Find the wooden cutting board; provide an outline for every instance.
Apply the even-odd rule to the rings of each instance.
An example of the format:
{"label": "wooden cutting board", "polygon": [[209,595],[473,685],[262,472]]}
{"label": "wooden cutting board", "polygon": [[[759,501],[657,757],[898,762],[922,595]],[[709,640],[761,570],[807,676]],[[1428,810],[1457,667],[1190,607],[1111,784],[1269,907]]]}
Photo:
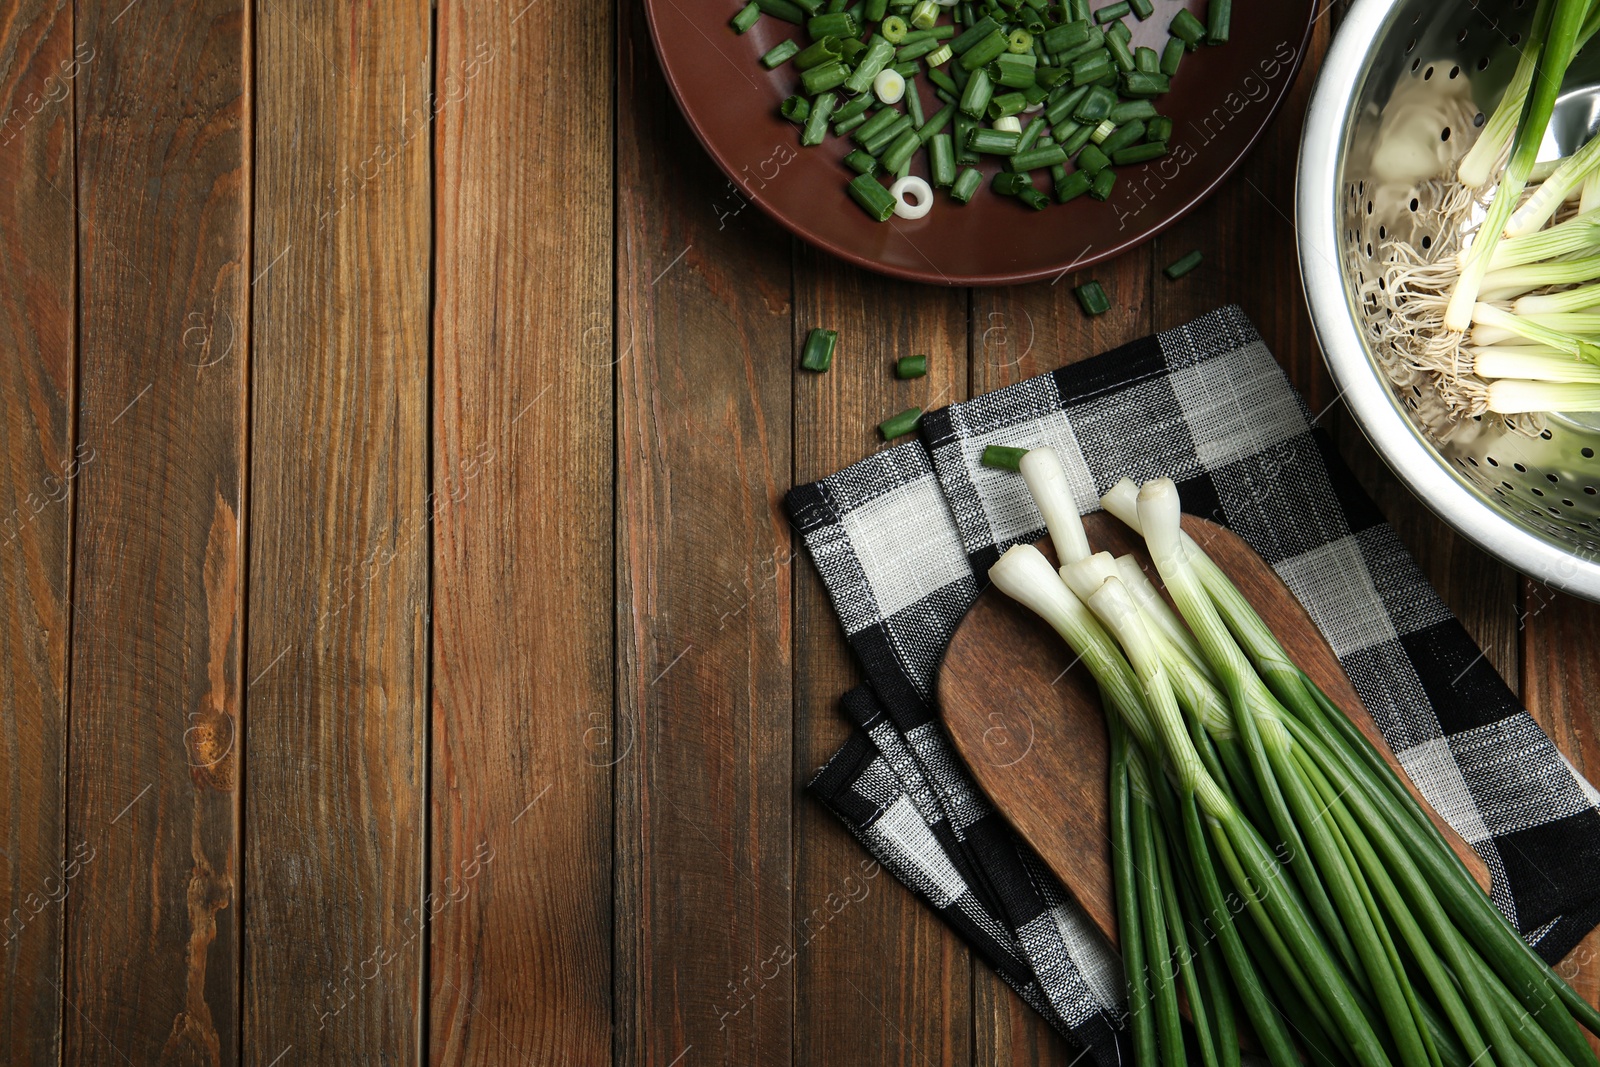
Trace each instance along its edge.
{"label": "wooden cutting board", "polygon": [[[984,591],[958,627],[941,668],[937,690],[943,718],[954,744],[988,797],[1075,896],[1102,930],[1116,942],[1116,929],[1107,822],[1108,740],[1098,693],[1091,677],[1055,632],[1035,615],[991,586]],[[1392,766],[1399,767],[1368,712],[1309,616],[1274,571],[1239,536],[1209,521],[1185,515],[1184,528],[1228,574],[1299,665],[1369,737]],[[1084,516],[1091,547],[1118,555],[1133,552],[1159,587],[1159,580],[1138,536],[1104,512]],[[1484,862],[1427,804],[1423,805],[1486,892],[1490,878]],[[1038,546],[1054,561],[1047,539]]]}

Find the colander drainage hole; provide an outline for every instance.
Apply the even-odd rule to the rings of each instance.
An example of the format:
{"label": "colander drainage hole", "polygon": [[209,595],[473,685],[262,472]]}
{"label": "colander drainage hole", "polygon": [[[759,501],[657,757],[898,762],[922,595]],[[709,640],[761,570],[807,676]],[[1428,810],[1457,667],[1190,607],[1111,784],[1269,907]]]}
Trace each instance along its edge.
{"label": "colander drainage hole", "polygon": [[1409,206],[1410,211],[1415,212],[1419,209],[1419,200],[1415,197],[1411,199]]}
{"label": "colander drainage hole", "polygon": [[1492,466],[1497,467],[1499,466],[1498,461],[1492,456],[1486,456],[1487,462]]}
{"label": "colander drainage hole", "polygon": [[1596,488],[1593,486],[1584,486],[1584,493],[1587,495],[1596,495]]}
{"label": "colander drainage hole", "polygon": [[[1485,116],[1481,111],[1476,113],[1473,120],[1473,124],[1475,128],[1482,126],[1485,121]],[[1480,65],[1480,71],[1482,68]]]}
{"label": "colander drainage hole", "polygon": [[1418,57],[1413,60],[1411,67],[1411,71],[1414,73],[1420,68],[1420,57]]}
{"label": "colander drainage hole", "polygon": [[1530,488],[1530,490],[1535,496],[1543,498],[1544,492],[1536,486]]}
{"label": "colander drainage hole", "polygon": [[1514,469],[1520,473],[1526,473],[1527,471],[1526,467],[1519,462],[1514,462],[1513,465]]}
{"label": "colander drainage hole", "polygon": [[[1451,131],[1448,126],[1442,129],[1440,137],[1442,141],[1446,142],[1449,140]],[[1451,75],[1453,78],[1454,74]]]}
{"label": "colander drainage hole", "polygon": [[1424,234],[1421,241],[1421,246],[1424,251],[1431,247],[1431,236]]}
{"label": "colander drainage hole", "polygon": [[1423,77],[1425,81],[1430,80],[1435,69],[1430,65],[1424,73]]}
{"label": "colander drainage hole", "polygon": [[1546,475],[1546,479],[1552,484],[1558,484],[1559,480],[1557,475],[1552,473]]}
{"label": "colander drainage hole", "polygon": [[1593,448],[1585,446],[1581,450],[1581,455],[1587,459],[1592,459],[1595,455]]}

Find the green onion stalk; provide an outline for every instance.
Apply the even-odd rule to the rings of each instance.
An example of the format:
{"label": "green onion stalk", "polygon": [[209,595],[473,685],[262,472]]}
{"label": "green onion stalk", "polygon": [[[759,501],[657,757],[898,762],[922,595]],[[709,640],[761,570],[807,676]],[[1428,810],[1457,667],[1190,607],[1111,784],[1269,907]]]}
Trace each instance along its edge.
{"label": "green onion stalk", "polygon": [[[1299,668],[1223,571],[1181,530],[1176,489],[1169,480],[1114,486],[1101,503],[1141,534],[1177,612],[1168,607],[1135,560],[1091,551],[1067,479],[1052,451],[1036,448],[1018,464],[1064,562],[1058,573],[1032,545],[1009,549],[989,572],[996,586],[1040,615],[1074,648],[1101,688],[1112,737],[1111,818],[1114,881],[1136,1067],[1183,1067],[1193,1046],[1203,1067],[1237,1067],[1240,1041],[1234,1013],[1240,1009],[1273,1067],[1303,1062],[1380,1067],[1595,1067],[1579,1023],[1600,1033],[1600,1015],[1554,975],[1504,922],[1387,762]],[[1192,1042],[1176,1010],[1180,999],[1190,1006]]]}

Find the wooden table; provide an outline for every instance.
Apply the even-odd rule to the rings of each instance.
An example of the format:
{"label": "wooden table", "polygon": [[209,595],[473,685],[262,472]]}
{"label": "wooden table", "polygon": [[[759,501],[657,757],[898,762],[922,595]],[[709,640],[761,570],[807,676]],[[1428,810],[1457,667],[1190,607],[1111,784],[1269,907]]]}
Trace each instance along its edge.
{"label": "wooden table", "polygon": [[[1251,160],[1205,208],[1141,250],[1057,284],[968,292],[890,283],[794,243],[707,162],[666,95],[638,6],[558,0],[347,5],[236,0],[5,0],[0,5],[0,579],[1,1060],[10,1064],[224,1063],[859,1064],[1069,1063],[1073,1054],[801,790],[847,732],[834,701],[858,677],[822,589],[777,503],[785,490],[879,449],[874,424],[911,403],[933,407],[998,387],[1234,300],[1243,304],[1450,603],[1579,768],[1599,773],[1596,609],[1522,581],[1452,536],[1400,488],[1345,422],[1312,342],[1297,283],[1290,219],[1295,147],[1311,69]],[[817,323],[841,333],[832,374],[796,375],[798,341]],[[1115,311],[1086,320],[1067,290],[1091,274],[1107,285]],[[1207,265],[1177,284],[1154,269],[1198,246]],[[929,377],[897,383],[889,359],[928,351]],[[1592,998],[1600,981],[1583,948],[1573,969]]]}

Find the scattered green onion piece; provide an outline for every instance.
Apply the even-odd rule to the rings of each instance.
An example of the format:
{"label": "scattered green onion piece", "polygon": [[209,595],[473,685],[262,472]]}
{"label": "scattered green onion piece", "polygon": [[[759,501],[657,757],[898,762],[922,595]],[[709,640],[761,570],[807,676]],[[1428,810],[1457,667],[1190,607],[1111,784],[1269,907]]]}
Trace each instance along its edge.
{"label": "scattered green onion piece", "polygon": [[1167,155],[1167,144],[1163,141],[1152,141],[1120,148],[1112,153],[1112,160],[1118,167],[1145,162]]}
{"label": "scattered green onion piece", "polygon": [[1169,117],[1157,116],[1148,121],[1146,125],[1146,140],[1153,141],[1170,142],[1173,131],[1173,122]]}
{"label": "scattered green onion piece", "polygon": [[1104,26],[1104,32],[1108,40],[1117,36],[1125,45],[1130,42],[1132,34],[1126,23],[1119,20]]}
{"label": "scattered green onion piece", "polygon": [[789,0],[754,0],[763,13],[797,25],[803,25],[806,20],[806,13],[796,4]]}
{"label": "scattered green onion piece", "polygon": [[[1088,125],[1074,123],[1070,122],[1055,130],[1058,142],[1069,156],[1076,154],[1088,143],[1095,127]],[[1072,129],[1065,129],[1070,125]]]}
{"label": "scattered green onion piece", "polygon": [[974,23],[970,24],[966,31],[955,38],[950,44],[953,54],[962,55],[981,41],[987,38],[990,34],[999,30],[999,24],[993,19],[986,15]]}
{"label": "scattered green onion piece", "polygon": [[886,442],[916,431],[923,413],[921,407],[913,407],[905,410],[881,423],[878,429]]}
{"label": "scattered green onion piece", "polygon": [[1036,82],[1034,85],[1028,86],[1021,90],[1028,103],[1028,110],[1037,110],[1036,105],[1041,109],[1049,93],[1048,88]]}
{"label": "scattered green onion piece", "polygon": [[947,104],[926,121],[918,130],[918,135],[925,145],[930,139],[944,130],[955,111],[955,104]]}
{"label": "scattered green onion piece", "polygon": [[754,26],[761,16],[761,9],[759,4],[751,0],[731,19],[731,24],[736,32],[741,34],[745,33]]}
{"label": "scattered green onion piece", "polygon": [[898,44],[904,39],[908,32],[908,27],[906,21],[898,15],[889,15],[879,24],[879,33],[892,44]]}
{"label": "scattered green onion piece", "polygon": [[917,29],[909,31],[900,43],[907,44],[922,40],[932,39],[940,41],[950,39],[955,35],[953,26],[946,24],[924,29]]}
{"label": "scattered green onion piece", "polygon": [[1159,73],[1154,74],[1138,71],[1121,73],[1117,83],[1124,96],[1147,97],[1164,94],[1170,90],[1169,78]]}
{"label": "scattered green onion piece", "polygon": [[1020,28],[1012,31],[1007,37],[1007,52],[1014,54],[1031,53],[1033,42],[1033,36],[1025,30]]}
{"label": "scattered green onion piece", "polygon": [[[959,96],[959,88],[947,73],[939,70],[930,70],[927,77],[937,88],[953,96]],[[932,65],[935,53],[926,58]]]}
{"label": "scattered green onion piece", "polygon": [[996,174],[991,183],[991,188],[998,194],[1008,196],[1018,196],[1024,189],[1032,187],[1031,177],[1026,174],[1010,171],[1001,171]]}
{"label": "scattered green onion piece", "polygon": [[842,43],[837,37],[824,37],[808,46],[796,55],[793,62],[795,69],[804,71],[827,62],[840,60],[843,54]]}
{"label": "scattered green onion piece", "polygon": [[1079,46],[1088,40],[1092,27],[1088,21],[1070,21],[1051,28],[1041,38],[1044,48],[1051,53],[1060,53]]}
{"label": "scattered green onion piece", "polygon": [[1143,121],[1136,119],[1119,127],[1099,144],[1100,150],[1115,160],[1118,151],[1136,144],[1144,138],[1146,127]]}
{"label": "scattered green onion piece", "polygon": [[1040,114],[1035,116],[1023,130],[1018,146],[1018,153],[1026,153],[1040,143],[1041,138],[1049,139],[1044,135],[1048,125],[1044,116]]}
{"label": "scattered green onion piece", "polygon": [[1019,191],[1017,195],[1023,202],[1036,211],[1044,209],[1049,206],[1050,201],[1048,196],[1039,190],[1030,185]]}
{"label": "scattered green onion piece", "polygon": [[1056,64],[1068,69],[1073,62],[1083,56],[1101,49],[1105,46],[1105,33],[1098,27],[1092,27],[1089,36],[1082,44],[1055,55]]}
{"label": "scattered green onion piece", "polygon": [[968,203],[973,195],[981,185],[982,175],[976,168],[966,167],[959,175],[951,187],[950,192],[952,199],[962,204]]}
{"label": "scattered green onion piece", "polygon": [[833,360],[837,338],[837,331],[821,328],[812,328],[803,347],[800,366],[804,369],[819,373],[829,371]]}
{"label": "scattered green onion piece", "polygon": [[1133,53],[1135,69],[1148,73],[1160,73],[1160,56],[1154,49],[1144,46],[1139,46]]}
{"label": "scattered green onion piece", "polygon": [[802,124],[807,120],[811,110],[811,102],[803,96],[795,95],[785,99],[780,106],[780,114],[787,120]]}
{"label": "scattered green onion piece", "polygon": [[1093,176],[1087,171],[1079,170],[1068,174],[1063,178],[1055,182],[1055,191],[1058,202],[1064,203],[1088,192],[1092,184]]}
{"label": "scattered green onion piece", "polygon": [[853,150],[845,156],[843,162],[859,174],[875,174],[879,169],[878,159],[858,148]]}
{"label": "scattered green onion piece", "polygon": [[936,39],[928,38],[903,44],[898,49],[895,54],[895,58],[899,61],[906,62],[923,57],[946,46]]}
{"label": "scattered green onion piece", "polygon": [[1075,21],[1090,20],[1089,0],[1068,0],[1067,5],[1070,19]]}
{"label": "scattered green onion piece", "polygon": [[887,0],[867,0],[864,12],[864,18],[871,23],[879,23],[883,21],[887,12]]}
{"label": "scattered green onion piece", "polygon": [[1107,34],[1106,41],[1106,50],[1119,71],[1125,73],[1136,70],[1135,58],[1127,42],[1122,39],[1120,35]]}
{"label": "scattered green onion piece", "polygon": [[832,117],[836,122],[850,119],[865,113],[877,100],[870,94],[863,94],[852,99],[841,107],[837,108]]}
{"label": "scattered green onion piece", "polygon": [[1231,0],[1209,0],[1206,35],[1207,44],[1217,45],[1226,43],[1229,38],[1231,14]]}
{"label": "scattered green onion piece", "polygon": [[1045,114],[1049,122],[1054,126],[1063,122],[1072,112],[1089,92],[1091,87],[1083,86],[1072,89],[1053,102],[1048,104],[1045,110]]}
{"label": "scattered green onion piece", "polygon": [[1190,272],[1202,262],[1203,256],[1199,250],[1193,250],[1164,268],[1164,272],[1169,279],[1175,280]]}
{"label": "scattered green onion piece", "polygon": [[863,148],[872,155],[879,156],[904,133],[914,129],[909,116],[898,115],[894,123],[887,128],[879,132],[862,144]]}
{"label": "scattered green onion piece", "polygon": [[851,93],[860,94],[871,90],[874,80],[896,54],[894,45],[881,35],[873,34],[864,53],[844,84],[844,88]]}
{"label": "scattered green onion piece", "polygon": [[978,70],[1007,50],[1007,38],[1001,30],[997,29],[961,55],[960,66],[969,72]]}
{"label": "scattered green onion piece", "polygon": [[806,13],[807,16],[816,16],[822,9],[822,0],[793,0],[796,6]]}
{"label": "scattered green onion piece", "polygon": [[1101,86],[1092,86],[1073,113],[1073,117],[1079,121],[1091,124],[1097,124],[1108,117],[1112,106],[1117,102],[1116,94]]}
{"label": "scattered green onion piece", "polygon": [[1120,125],[1136,119],[1145,120],[1157,117],[1156,109],[1150,101],[1141,99],[1121,102],[1113,106],[1107,117],[1113,122]]}
{"label": "scattered green onion piece", "polygon": [[928,53],[925,58],[926,62],[932,67],[941,66],[952,58],[952,52],[948,43],[941,43],[939,47]]}
{"label": "scattered green onion piece", "polygon": [[1064,68],[1040,64],[1035,70],[1035,82],[1049,93],[1064,85],[1070,89],[1070,71]]}
{"label": "scattered green onion piece", "polygon": [[988,118],[995,120],[1020,114],[1027,105],[1027,101],[1024,95],[1018,92],[1012,92],[993,97],[985,111]]}
{"label": "scattered green onion piece", "polygon": [[1185,8],[1180,8],[1172,19],[1168,29],[1170,35],[1183,41],[1189,51],[1195,50],[1206,36],[1206,29],[1194,15]]}
{"label": "scattered green onion piece", "polygon": [[1101,170],[1094,176],[1089,193],[1093,199],[1104,201],[1109,198],[1116,181],[1116,172],[1108,167]]}
{"label": "scattered green onion piece", "polygon": [[896,362],[894,369],[895,377],[902,380],[919,378],[925,376],[928,357],[924,354],[900,357]]}
{"label": "scattered green onion piece", "polygon": [[848,135],[867,121],[868,115],[860,113],[850,118],[834,121],[831,128],[835,137],[842,137]]}
{"label": "scattered green onion piece", "polygon": [[1094,13],[1094,18],[1096,22],[1102,25],[1118,20],[1129,14],[1131,8],[1129,2],[1117,2],[1098,9]]}
{"label": "scattered green onion piece", "polygon": [[926,122],[926,117],[924,113],[919,92],[913,79],[908,76],[905,81],[903,98],[907,108],[907,112],[918,130],[919,137],[921,137],[921,128]]}
{"label": "scattered green onion piece", "polygon": [[1148,19],[1153,13],[1154,9],[1151,0],[1129,0],[1132,13],[1141,21]]}
{"label": "scattered green onion piece", "polygon": [[1068,158],[1066,151],[1059,145],[1053,144],[1019,152],[1011,157],[1011,166],[1017,171],[1029,171],[1064,164]]}
{"label": "scattered green onion piece", "polygon": [[1169,77],[1176,76],[1184,54],[1187,50],[1184,41],[1176,37],[1171,37],[1163,48],[1158,66],[1159,72]]}
{"label": "scattered green onion piece", "polygon": [[993,90],[989,75],[981,68],[973,71],[961,95],[959,109],[962,113],[974,119],[981,118],[984,114],[992,97]]}
{"label": "scattered green onion piece", "polygon": [[958,112],[953,118],[953,139],[956,156],[956,162],[960,165],[970,165],[979,162],[979,156],[967,146],[967,139],[978,124],[976,120]]}
{"label": "scattered green onion piece", "polygon": [[1099,315],[1109,310],[1111,305],[1109,299],[1098,281],[1092,280],[1082,285],[1074,288],[1074,293],[1085,313],[1092,316]]}
{"label": "scattered green onion piece", "polygon": [[[865,147],[873,138],[893,125],[902,117],[900,112],[891,107],[885,107],[876,112],[860,127],[855,130],[853,136],[857,143]],[[853,102],[843,110],[848,110],[853,106]]]}
{"label": "scattered green onion piece", "polygon": [[915,129],[906,128],[880,156],[880,164],[886,170],[898,173],[920,147],[922,143]]}
{"label": "scattered green onion piece", "polygon": [[1036,79],[1036,58],[1030,54],[1026,55],[1004,53],[989,65],[986,70],[990,75],[992,81],[1009,88],[1024,88],[1034,86]]}
{"label": "scattered green onion piece", "polygon": [[837,96],[829,91],[814,98],[811,103],[810,110],[802,131],[800,142],[802,146],[813,146],[821,144],[826,134],[828,121],[837,103]]}
{"label": "scattered green onion piece", "polygon": [[861,27],[855,18],[847,12],[815,15],[807,20],[806,29],[809,36],[815,41],[827,36],[835,36],[842,40],[857,39],[861,33]]}
{"label": "scattered green onion piece", "polygon": [[877,222],[885,222],[894,212],[896,200],[873,174],[862,174],[851,180],[848,186],[848,190],[851,196],[865,212]]}
{"label": "scattered green onion piece", "polygon": [[983,450],[980,461],[982,466],[994,469],[1008,470],[1015,472],[1020,470],[1020,462],[1029,450],[1024,448],[996,445],[989,445]]}
{"label": "scattered green onion piece", "polygon": [[801,76],[802,85],[806,93],[813,96],[824,91],[839,87],[849,77],[849,71],[842,62],[835,60],[804,71]]}
{"label": "scattered green onion piece", "polygon": [[941,133],[933,136],[927,143],[929,151],[930,169],[930,183],[937,188],[944,188],[952,186],[956,177],[956,168],[953,145],[950,135]]}
{"label": "scattered green onion piece", "polygon": [[971,130],[967,137],[967,147],[977,153],[1009,156],[1015,153],[1020,138],[1019,134],[1001,130],[978,127]]}
{"label": "scattered green onion piece", "polygon": [[1106,140],[1117,128],[1117,124],[1108,117],[1099,123],[1090,134],[1089,140],[1096,145],[1103,145]]}
{"label": "scattered green onion piece", "polygon": [[792,39],[786,38],[773,47],[761,57],[762,64],[769,70],[780,66],[798,54],[800,50],[798,44]]}
{"label": "scattered green onion piece", "polygon": [[939,5],[933,0],[918,0],[912,11],[910,23],[913,27],[924,29],[930,28],[938,21]]}
{"label": "scattered green onion piece", "polygon": [[1103,48],[1074,60],[1071,66],[1073,86],[1082,86],[1091,84],[1113,72],[1114,60],[1110,51]]}
{"label": "scattered green onion piece", "polygon": [[1077,166],[1082,170],[1087,171],[1092,175],[1096,175],[1111,164],[1110,158],[1096,146],[1091,144],[1084,146],[1077,156]]}
{"label": "scattered green onion piece", "polygon": [[853,67],[857,64],[867,48],[866,44],[859,40],[852,39],[841,41],[840,45],[841,55],[841,60],[848,67]]}

